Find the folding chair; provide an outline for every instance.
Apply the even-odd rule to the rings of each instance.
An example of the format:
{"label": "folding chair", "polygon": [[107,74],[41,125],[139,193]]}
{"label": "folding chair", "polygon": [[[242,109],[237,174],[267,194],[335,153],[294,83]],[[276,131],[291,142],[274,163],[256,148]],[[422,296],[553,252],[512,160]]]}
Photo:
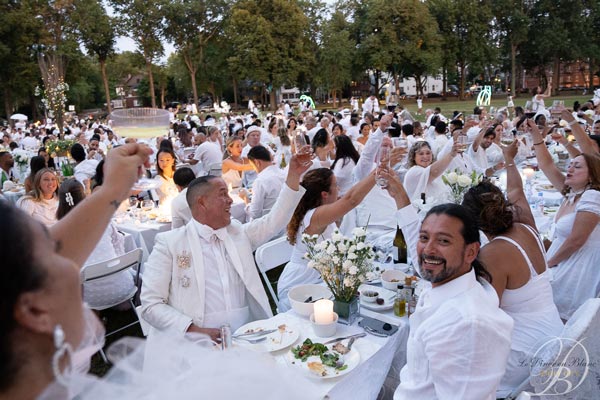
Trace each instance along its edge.
{"label": "folding chair", "polygon": [[[515,399],[519,400],[532,399],[559,398],[563,400],[588,399],[597,398],[600,390],[600,341],[597,336],[600,331],[600,298],[591,298],[581,305],[567,322],[559,338],[547,342],[535,355],[539,362],[535,363],[532,368],[530,377],[508,396],[506,400]],[[553,396],[537,395],[537,393],[551,393],[557,393]],[[560,379],[556,381],[551,378],[560,374]],[[533,393],[524,390],[531,390],[531,386],[535,389]],[[550,383],[555,386],[549,388]]]}
{"label": "folding chair", "polygon": [[291,257],[293,246],[287,241],[287,237],[284,236],[270,241],[260,246],[255,253],[255,260],[259,270],[267,286],[274,301],[278,304],[279,300],[266,274],[266,272],[283,264],[289,261]]}
{"label": "folding chair", "polygon": [[[113,307],[127,301],[130,303],[135,316],[135,321],[110,332],[104,336],[108,337],[134,325],[139,323],[138,314],[135,312],[136,306],[133,301],[139,289],[140,277],[140,269],[143,251],[139,248],[112,259],[83,267],[80,273],[80,277],[82,284],[91,282],[109,277],[131,268],[136,269],[135,285],[133,289],[126,295],[114,300],[109,303],[95,306],[91,308],[100,311]],[[99,350],[105,362],[109,363],[103,350]]]}
{"label": "folding chair", "polygon": [[208,175],[215,176],[221,176],[222,174],[222,163],[220,162],[216,163],[212,163],[209,167],[209,170]]}

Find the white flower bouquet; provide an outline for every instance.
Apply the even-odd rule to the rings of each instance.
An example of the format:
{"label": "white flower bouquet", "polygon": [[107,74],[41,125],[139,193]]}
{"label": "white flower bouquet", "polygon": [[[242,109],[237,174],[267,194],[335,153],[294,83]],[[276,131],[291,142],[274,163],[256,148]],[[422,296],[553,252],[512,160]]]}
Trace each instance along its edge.
{"label": "white flower bouquet", "polygon": [[27,166],[29,162],[30,159],[29,154],[27,151],[20,149],[15,149],[12,154],[13,154],[14,160],[19,166]]}
{"label": "white flower bouquet", "polygon": [[367,280],[377,279],[377,274],[372,267],[372,263],[375,256],[375,252],[370,244],[365,243],[366,237],[366,229],[357,226],[352,232],[352,238],[345,237],[336,228],[331,238],[319,241],[319,235],[302,235],[302,241],[307,245],[307,253],[303,256],[309,260],[308,267],[316,269],[320,273],[321,277],[333,294],[336,300],[344,302],[350,302],[356,294],[361,283]]}
{"label": "white flower bouquet", "polygon": [[477,185],[483,178],[482,174],[478,174],[474,170],[470,175],[464,173],[457,169],[453,171],[444,173],[442,176],[442,180],[446,185],[450,187],[454,203],[461,205],[464,194],[473,186]]}

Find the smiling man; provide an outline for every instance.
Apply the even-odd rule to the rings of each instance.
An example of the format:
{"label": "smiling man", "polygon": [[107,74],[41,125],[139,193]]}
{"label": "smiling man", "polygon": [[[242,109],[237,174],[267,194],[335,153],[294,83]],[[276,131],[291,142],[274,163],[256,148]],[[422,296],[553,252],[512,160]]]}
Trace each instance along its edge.
{"label": "smiling man", "polygon": [[479,251],[479,232],[474,221],[465,208],[454,204],[446,204],[431,208],[421,226],[417,243],[417,256],[422,278],[430,282],[432,286],[422,292],[415,312],[410,319],[410,332],[407,347],[407,362],[400,374],[400,382],[393,399],[468,399],[479,400],[496,399],[496,388],[504,374],[510,348],[513,320],[499,308],[499,301],[495,291],[489,283],[490,275],[476,258]]}
{"label": "smiling man", "polygon": [[156,244],[145,266],[142,294],[142,317],[153,326],[153,330],[167,331],[182,336],[188,332],[206,333],[214,340],[220,340],[220,325],[229,324],[233,331],[248,322],[273,316],[254,262],[253,251],[283,229],[290,219],[305,191],[299,184],[299,178],[307,168],[295,156],[291,159],[286,182],[274,206],[267,215],[243,225],[231,218],[231,206],[233,201],[229,195],[226,183],[219,177],[207,176],[195,179],[188,187],[186,197],[192,213],[192,219],[187,225],[169,232],[157,235]]}

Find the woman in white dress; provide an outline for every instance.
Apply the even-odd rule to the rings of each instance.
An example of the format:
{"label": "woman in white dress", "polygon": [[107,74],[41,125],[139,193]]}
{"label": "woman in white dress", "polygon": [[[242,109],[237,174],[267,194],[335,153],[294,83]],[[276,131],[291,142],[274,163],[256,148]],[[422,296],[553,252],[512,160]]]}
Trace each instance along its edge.
{"label": "woman in white dress", "polygon": [[332,165],[332,160],[335,156],[334,151],[334,145],[326,129],[318,129],[311,143],[312,148],[317,160],[320,162],[320,166],[324,168],[328,168]]}
{"label": "woman in white dress", "polygon": [[336,177],[340,196],[344,196],[352,186],[353,182],[353,171],[360,157],[350,138],[344,135],[339,135],[334,137],[334,141],[336,149],[336,155],[331,167]]}
{"label": "woman in white dress", "polygon": [[37,172],[33,180],[33,187],[32,191],[18,200],[16,205],[26,213],[42,223],[46,226],[50,226],[57,222],[56,213],[58,205],[58,200],[56,194],[58,186],[58,180],[54,171],[48,168],[43,168]]}
{"label": "woman in white dress", "polygon": [[[115,303],[124,298],[133,291],[135,287],[133,270],[125,270],[119,273],[100,279],[84,283],[83,294],[84,301],[92,308],[96,308]],[[125,253],[124,244],[124,237],[111,222],[107,227],[94,249],[85,262],[84,267],[115,258]],[[58,191],[59,206],[56,214],[58,221],[66,215],[86,197],[83,187],[75,179],[67,179],[61,185]]]}
{"label": "woman in white dress", "polygon": [[481,248],[478,258],[485,266],[492,278],[491,283],[500,298],[500,308],[514,319],[514,327],[510,353],[505,374],[498,387],[496,397],[505,397],[520,385],[529,376],[532,357],[545,341],[560,335],[564,327],[552,298],[552,289],[546,263],[545,250],[539,236],[532,213],[523,190],[522,181],[514,160],[517,150],[517,141],[511,147],[503,148],[506,162],[508,195],[508,201],[500,189],[488,181],[484,181],[467,192],[462,203],[475,217],[480,228],[490,241]]}
{"label": "woman in white dress", "polygon": [[287,228],[287,239],[294,247],[290,261],[285,267],[278,282],[279,312],[287,311],[290,307],[289,300],[287,296],[290,289],[301,284],[320,283],[321,279],[317,271],[307,266],[308,260],[303,258],[306,251],[306,246],[302,241],[302,234],[317,235],[325,239],[330,237],[336,227],[335,223],[362,201],[375,184],[375,175],[374,171],[355,185],[342,197],[338,199],[338,190],[336,178],[332,171],[326,168],[320,168],[308,171],[301,184],[306,191],[297,207]]}
{"label": "woman in white dress", "polygon": [[555,188],[563,194],[564,199],[554,218],[554,232],[551,245],[548,251],[548,265],[551,269],[553,276],[552,284],[555,303],[562,319],[566,321],[587,299],[597,297],[600,293],[600,272],[597,267],[600,263],[600,159],[599,155],[582,154],[572,159],[565,175],[556,167],[537,127],[530,119],[528,122],[534,142],[534,147],[539,166]]}
{"label": "woman in white dress", "polygon": [[404,180],[404,186],[411,200],[417,200],[422,198],[422,193],[424,193],[429,203],[432,199],[436,204],[446,202],[451,199],[449,187],[444,184],[441,177],[451,162],[458,153],[458,144],[454,144],[451,151],[435,162],[431,147],[427,141],[416,141],[410,150],[408,157],[408,163],[409,169],[406,174]]}
{"label": "woman in white dress", "polygon": [[156,164],[157,174],[156,179],[160,180],[161,186],[156,190],[159,202],[162,204],[168,199],[172,199],[179,193],[173,180],[173,176],[176,168],[175,169],[176,158],[173,150],[166,148],[160,148],[157,153],[156,158]]}
{"label": "woman in white dress", "polygon": [[537,86],[534,90],[534,95],[531,100],[532,104],[532,111],[537,113],[538,112],[545,110],[545,103],[544,99],[551,96],[551,91],[552,85],[550,80],[545,92],[543,92],[541,87]]}
{"label": "woman in white dress", "polygon": [[224,181],[234,189],[242,187],[242,173],[245,171],[249,171],[253,170],[253,167],[246,158],[241,156],[243,147],[242,144],[242,138],[238,137],[230,137],[226,144],[226,158],[224,158],[222,165],[222,177]]}

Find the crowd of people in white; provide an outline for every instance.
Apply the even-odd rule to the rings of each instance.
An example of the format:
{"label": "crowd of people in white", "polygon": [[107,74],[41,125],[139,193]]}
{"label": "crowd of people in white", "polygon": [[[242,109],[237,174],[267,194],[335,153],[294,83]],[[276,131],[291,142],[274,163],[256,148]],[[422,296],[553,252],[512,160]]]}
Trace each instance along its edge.
{"label": "crowd of people in white", "polygon": [[[74,142],[69,151],[74,166],[74,179],[59,174],[66,159],[46,150],[59,135],[53,124],[41,125],[21,123],[11,128],[0,128],[0,165],[2,190],[10,192],[16,179],[25,183],[26,194],[17,201],[18,213],[8,201],[0,202],[0,215],[9,238],[2,239],[2,250],[10,265],[0,274],[3,294],[2,325],[6,327],[0,337],[0,394],[20,394],[43,389],[45,380],[24,389],[34,371],[13,351],[35,341],[50,356],[55,325],[60,324],[74,348],[81,335],[76,304],[63,309],[38,306],[39,301],[81,303],[75,278],[41,278],[58,275],[53,260],[64,269],[78,267],[123,254],[123,242],[109,216],[132,196],[153,198],[157,203],[171,202],[172,230],[158,235],[152,253],[145,264],[141,294],[141,316],[157,331],[183,337],[195,331],[220,341],[220,325],[229,324],[234,330],[250,321],[273,316],[254,262],[253,250],[273,238],[285,235],[295,249],[278,282],[279,313],[290,309],[286,293],[296,285],[322,282],[318,273],[307,266],[302,233],[329,238],[336,227],[347,233],[368,223],[368,242],[390,249],[398,226],[406,235],[412,263],[420,276],[432,284],[424,290],[411,320],[406,359],[395,399],[438,398],[489,399],[506,396],[529,376],[529,360],[542,339],[560,335],[564,323],[588,299],[600,294],[600,174],[600,101],[596,99],[572,109],[546,107],[540,89],[535,94],[535,111],[507,106],[491,114],[485,107],[475,107],[472,115],[444,116],[440,109],[426,110],[424,123],[396,104],[384,106],[372,95],[358,108],[318,112],[308,109],[298,112],[285,103],[274,113],[179,114],[172,110],[170,131],[146,144],[153,150],[151,156],[132,138],[121,137],[110,121],[72,120],[62,135]],[[551,228],[543,241],[530,205],[535,199],[524,188],[519,165],[535,156],[539,168],[563,198]],[[441,177],[451,171],[488,177],[465,193],[462,204],[454,204],[451,190]],[[148,192],[130,191],[139,166],[148,156],[158,188]],[[232,192],[246,200],[246,223],[231,219]],[[69,285],[69,290],[47,294],[26,304],[25,297],[49,286],[54,291]],[[110,283],[128,289],[135,283],[129,273]],[[14,162],[23,150],[30,155],[28,168],[18,168]],[[570,155],[564,169],[556,164],[556,148]],[[93,302],[102,286],[85,290],[86,302]],[[87,233],[77,220],[84,215],[92,229]],[[32,362],[45,359],[28,351]],[[34,313],[48,315],[45,322]]]}

